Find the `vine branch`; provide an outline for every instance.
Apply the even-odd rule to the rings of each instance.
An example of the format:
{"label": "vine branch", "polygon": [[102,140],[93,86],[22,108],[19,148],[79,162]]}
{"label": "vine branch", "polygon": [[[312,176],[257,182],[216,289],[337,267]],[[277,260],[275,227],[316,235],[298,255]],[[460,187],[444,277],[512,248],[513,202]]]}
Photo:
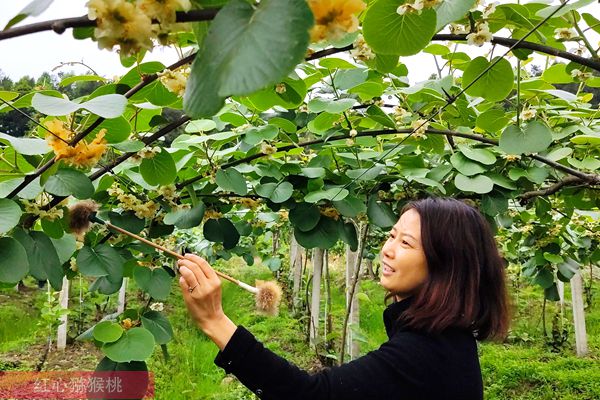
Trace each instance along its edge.
{"label": "vine branch", "polygon": [[571,175],[545,188],[537,190],[526,192],[522,194],[518,197],[522,205],[526,204],[536,197],[547,196],[553,194],[557,192],[565,186],[568,186],[578,184],[587,183],[580,178]]}
{"label": "vine branch", "polygon": [[[67,28],[92,27],[96,25],[96,20],[90,20],[87,16],[51,20],[12,28],[4,31],[0,31],[0,40],[17,37],[39,32],[52,30],[61,35]],[[515,48],[527,49],[551,55],[572,61],[591,68],[600,72],[600,61],[579,56],[553,47],[526,41],[521,41]],[[220,9],[216,8],[211,9],[195,10],[185,12],[177,11],[176,18],[177,22],[207,21],[213,19]],[[467,41],[466,34],[435,34],[432,39],[434,41]],[[514,46],[519,40],[517,39],[495,36],[491,40],[492,43],[508,47]],[[326,49],[316,53],[324,54],[323,56],[334,54],[352,49],[352,45],[341,48],[336,48]],[[314,59],[309,56],[308,60]]]}

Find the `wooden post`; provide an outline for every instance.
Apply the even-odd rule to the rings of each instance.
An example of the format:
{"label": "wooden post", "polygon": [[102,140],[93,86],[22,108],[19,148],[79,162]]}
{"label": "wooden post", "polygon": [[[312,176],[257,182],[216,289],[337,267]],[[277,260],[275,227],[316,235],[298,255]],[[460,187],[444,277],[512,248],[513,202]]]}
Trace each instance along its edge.
{"label": "wooden post", "polygon": [[123,280],[122,285],[119,291],[117,309],[117,313],[121,314],[122,313],[123,313],[125,308],[126,302],[126,291],[128,282],[128,278],[124,276]]}
{"label": "wooden post", "polygon": [[[58,326],[57,335],[57,350],[65,350],[66,346],[67,336],[67,327],[68,317],[66,314],[60,317],[61,324]],[[68,309],[69,291],[69,286],[70,282],[66,277],[63,277],[62,289],[59,296],[59,304],[62,309]]]}
{"label": "wooden post", "polygon": [[304,248],[298,244],[292,231],[290,243],[290,279],[293,283],[292,288],[293,310],[298,311],[300,296],[301,285],[302,281],[303,253]]}
{"label": "wooden post", "polygon": [[580,271],[577,271],[571,280],[572,305],[574,322],[576,345],[576,353],[578,357],[583,357],[587,355],[588,351],[587,337],[585,323],[584,303],[583,296],[583,280]]}
{"label": "wooden post", "polygon": [[312,290],[311,299],[309,333],[310,344],[312,347],[316,347],[318,336],[318,331],[320,315],[320,295],[321,279],[323,267],[324,253],[324,249],[315,248],[313,251],[313,269]]}
{"label": "wooden post", "polygon": [[350,307],[350,312],[347,329],[347,339],[346,341],[347,347],[346,351],[349,356],[350,360],[352,360],[358,357],[360,353],[360,343],[355,338],[351,326],[358,328],[360,324],[359,303],[357,293],[359,292],[360,284],[358,281],[355,288],[354,295],[350,300],[350,293],[354,278],[356,275],[356,269],[358,266],[358,259],[359,255],[357,251],[351,251],[348,245],[346,247],[346,308]]}

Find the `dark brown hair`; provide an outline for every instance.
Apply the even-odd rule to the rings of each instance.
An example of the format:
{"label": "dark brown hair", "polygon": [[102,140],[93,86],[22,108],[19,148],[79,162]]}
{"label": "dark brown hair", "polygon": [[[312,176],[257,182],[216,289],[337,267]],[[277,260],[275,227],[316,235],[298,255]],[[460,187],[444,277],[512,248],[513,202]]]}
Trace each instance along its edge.
{"label": "dark brown hair", "polygon": [[[448,328],[455,327],[471,329],[478,340],[491,339],[503,340],[509,328],[510,315],[505,281],[504,262],[500,255],[489,225],[483,216],[474,208],[458,200],[449,198],[428,198],[410,202],[402,209],[402,213],[412,209],[419,213],[421,225],[421,240],[428,267],[428,278],[413,298],[409,308],[400,316],[407,327],[431,333],[438,333]],[[393,293],[388,293],[386,300],[393,297]]]}

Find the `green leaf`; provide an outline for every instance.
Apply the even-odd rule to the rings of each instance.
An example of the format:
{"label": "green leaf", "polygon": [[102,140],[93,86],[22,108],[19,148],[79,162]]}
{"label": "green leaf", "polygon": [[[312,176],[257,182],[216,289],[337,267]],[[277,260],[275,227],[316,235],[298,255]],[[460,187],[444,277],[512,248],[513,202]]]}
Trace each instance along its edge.
{"label": "green leaf", "polygon": [[231,95],[247,95],[265,87],[279,82],[303,60],[309,43],[309,30],[313,23],[312,14],[306,0],[265,0],[254,6],[242,0],[232,0],[221,9],[211,24],[203,47],[193,63],[184,98],[184,107],[186,114],[196,117],[207,117],[216,114],[223,105],[225,98]]}
{"label": "green leaf", "polygon": [[498,109],[491,109],[484,112],[477,117],[476,124],[480,128],[489,132],[496,132],[502,129],[509,123],[510,119],[506,117],[506,113],[502,110]]}
{"label": "green leaf", "polygon": [[[543,18],[549,17],[552,14],[554,19],[572,11],[575,11],[584,7],[596,1],[594,0],[578,0],[580,1],[573,2],[567,5],[563,6],[561,4],[554,6],[549,6],[538,11],[537,10],[536,16]],[[559,8],[560,6],[560,10],[553,14],[554,11]]]}
{"label": "green leaf", "polygon": [[28,233],[21,229],[13,231],[13,238],[19,241],[26,251],[30,270],[30,274],[39,280],[49,280],[53,288],[60,290],[62,286],[63,270],[56,250],[50,238],[44,232],[34,231]]}
{"label": "green leaf", "polygon": [[55,248],[61,264],[63,264],[70,259],[73,254],[76,250],[77,246],[75,237],[71,234],[64,234],[63,236],[57,239],[53,238],[50,238]]}
{"label": "green leaf", "polygon": [[309,231],[315,228],[318,223],[321,216],[320,212],[318,207],[313,204],[305,203],[297,203],[294,208],[290,209],[289,214],[289,219],[292,225],[296,228],[304,232]]}
{"label": "green leaf", "polygon": [[552,142],[552,134],[547,126],[537,121],[532,121],[526,125],[523,129],[513,125],[507,127],[502,134],[499,143],[500,148],[508,154],[514,154],[518,155],[528,153],[534,153],[546,150]]}
{"label": "green leaf", "polygon": [[487,100],[495,102],[501,101],[509,95],[513,88],[514,74],[510,62],[502,57],[495,65],[488,70],[491,64],[497,61],[499,57],[495,57],[490,63],[485,57],[480,56],[471,61],[468,65],[463,75],[462,82],[462,88],[468,87],[466,93],[472,96],[481,97]]}
{"label": "green leaf", "polygon": [[67,196],[72,195],[80,199],[86,199],[92,197],[95,191],[94,187],[90,179],[83,173],[74,169],[66,168],[62,168],[48,178],[43,188],[50,193],[59,196]]}
{"label": "green leaf", "polygon": [[79,252],[77,258],[77,265],[79,270],[83,275],[96,277],[105,276],[112,282],[120,281],[123,276],[123,267],[124,261],[117,251],[107,244],[100,244],[93,248],[85,245]]}
{"label": "green leaf", "polygon": [[237,244],[240,237],[239,233],[232,222],[225,218],[221,218],[217,219],[210,219],[204,224],[203,231],[204,237],[209,241],[223,243],[223,245],[226,250],[234,248]]}
{"label": "green leaf", "polygon": [[26,6],[14,17],[8,22],[4,29],[5,30],[11,27],[20,22],[29,16],[37,16],[44,12],[52,3],[55,0],[33,0]]}
{"label": "green leaf", "polygon": [[466,145],[462,144],[458,144],[457,146],[463,155],[470,159],[481,163],[487,165],[493,165],[496,161],[496,156],[490,151],[486,149],[482,148],[478,148],[470,147]]}
{"label": "green leaf", "polygon": [[107,343],[102,346],[103,353],[113,361],[118,362],[143,361],[151,356],[154,348],[155,342],[154,338],[151,332],[146,329],[138,327],[135,327],[125,332],[119,340],[113,343]]}
{"label": "green leaf", "polygon": [[437,8],[436,32],[440,31],[443,27],[450,23],[460,19],[466,15],[473,6],[475,4],[475,0],[444,0]]}
{"label": "green leaf", "polygon": [[555,254],[548,252],[544,252],[543,255],[544,259],[554,264],[557,264],[565,262],[564,261],[563,257],[557,254]]}
{"label": "green leaf", "polygon": [[401,16],[396,11],[399,5],[406,2],[396,0],[378,0],[369,7],[366,13],[363,24],[363,33],[366,41],[376,54],[406,56],[416,54],[429,44],[436,30],[436,12],[432,9],[425,9],[420,12],[408,13]]}
{"label": "green leaf", "polygon": [[24,247],[15,239],[8,237],[0,237],[0,282],[5,283],[16,284],[28,274],[29,268],[28,256]]}
{"label": "green leaf", "polygon": [[167,299],[169,295],[171,287],[172,278],[163,268],[156,268],[152,269],[147,267],[137,266],[133,269],[134,279],[139,288],[148,293],[152,298],[163,301]]}
{"label": "green leaf", "polygon": [[600,33],[600,20],[588,13],[584,13],[583,12],[582,17],[589,27],[598,33]]}
{"label": "green leaf", "polygon": [[323,199],[330,200],[342,200],[349,194],[348,190],[341,187],[334,187],[324,190],[316,191],[308,193],[305,197],[304,200],[309,203],[316,203]]}
{"label": "green leaf", "polygon": [[156,154],[153,158],[144,158],[141,163],[140,168],[140,172],[145,181],[149,184],[154,186],[159,185],[168,185],[174,182],[177,174],[177,171],[175,163],[170,153],[161,148],[161,152]]}
{"label": "green leaf", "polygon": [[364,202],[358,198],[351,195],[349,195],[341,200],[333,202],[334,207],[344,216],[351,218],[355,217],[361,213],[366,212],[367,208]]}
{"label": "green leaf", "polygon": [[164,219],[164,223],[168,225],[174,225],[181,229],[188,229],[200,225],[204,216],[205,211],[205,207],[204,203],[200,203],[190,209],[183,209],[175,211],[172,211],[165,215]]}
{"label": "green leaf", "polygon": [[0,132],[0,140],[9,143],[14,148],[17,153],[25,155],[40,155],[48,153],[50,151],[50,147],[45,140],[36,138],[19,138],[8,135]]}
{"label": "green leaf", "polygon": [[111,343],[116,341],[121,338],[124,332],[123,328],[117,323],[110,321],[104,321],[99,323],[94,327],[93,332],[93,338],[103,343]]}
{"label": "green leaf", "polygon": [[543,288],[546,289],[550,287],[554,284],[554,276],[552,272],[548,269],[546,268],[541,268],[536,275],[534,279],[534,282]]}
{"label": "green leaf", "polygon": [[559,279],[562,274],[562,277],[566,278],[566,281],[570,281],[572,277],[576,274],[580,267],[579,263],[568,256],[565,261],[558,264]]}
{"label": "green leaf", "polygon": [[144,328],[151,332],[154,337],[156,343],[160,345],[168,343],[173,337],[173,331],[171,325],[169,321],[162,313],[155,311],[147,311],[141,318],[143,328]]}
{"label": "green leaf", "polygon": [[146,224],[144,219],[137,217],[133,211],[125,211],[120,214],[112,211],[108,213],[111,223],[128,231],[136,234],[141,232],[144,228]]}
{"label": "green leaf", "polygon": [[457,174],[454,181],[456,188],[460,190],[465,191],[473,192],[481,194],[489,193],[493,188],[493,181],[489,177],[482,175],[478,175],[470,177],[466,176],[462,174]]}
{"label": "green leaf", "polygon": [[391,228],[399,219],[388,204],[382,202],[378,202],[376,196],[371,196],[368,201],[367,208],[367,214],[370,221],[376,225],[384,229]]}
{"label": "green leaf", "polygon": [[341,225],[336,221],[327,217],[321,217],[317,225],[312,230],[304,232],[294,226],[294,235],[299,244],[306,249],[315,248],[327,249],[335,245],[335,244],[339,238]]}
{"label": "green leaf", "polygon": [[105,82],[108,80],[107,79],[100,76],[94,75],[78,75],[74,76],[70,76],[63,79],[60,81],[59,86],[65,87],[77,82],[85,82],[96,81]]}
{"label": "green leaf", "polygon": [[289,199],[293,192],[293,187],[291,183],[285,181],[278,183],[270,183],[262,184],[258,185],[255,189],[256,193],[261,196],[269,199],[275,203],[282,203]]}
{"label": "green leaf", "polygon": [[22,214],[22,211],[18,204],[13,201],[9,199],[0,199],[0,234],[3,234],[9,231],[17,225],[19,221]]}
{"label": "green leaf", "polygon": [[216,128],[216,124],[213,120],[205,119],[200,119],[198,120],[193,120],[188,123],[185,128],[185,132],[189,133],[193,133],[204,132],[210,131]]}
{"label": "green leaf", "polygon": [[558,63],[551,66],[545,70],[542,74],[542,79],[547,82],[553,84],[564,84],[573,82],[573,77],[566,70],[566,64]]}
{"label": "green leaf", "polygon": [[343,227],[340,232],[341,239],[349,246],[351,251],[356,251],[358,248],[358,241],[357,232],[355,227],[353,223],[349,222],[342,225]]}
{"label": "green leaf", "polygon": [[51,116],[61,116],[70,114],[80,109],[85,109],[94,114],[104,118],[116,118],[120,116],[124,113],[127,102],[127,98],[119,94],[108,94],[95,97],[88,101],[80,103],[73,102],[63,97],[48,96],[40,93],[35,93],[31,101],[32,107],[41,113]]}
{"label": "green leaf", "polygon": [[461,153],[456,152],[450,157],[450,161],[453,167],[463,175],[470,176],[482,173],[487,170],[480,164],[476,162],[470,160]]}
{"label": "green leaf", "polygon": [[239,195],[243,196],[247,194],[247,188],[246,181],[244,177],[240,172],[233,168],[228,168],[224,170],[220,168],[216,174],[216,182],[223,190],[232,192]]}

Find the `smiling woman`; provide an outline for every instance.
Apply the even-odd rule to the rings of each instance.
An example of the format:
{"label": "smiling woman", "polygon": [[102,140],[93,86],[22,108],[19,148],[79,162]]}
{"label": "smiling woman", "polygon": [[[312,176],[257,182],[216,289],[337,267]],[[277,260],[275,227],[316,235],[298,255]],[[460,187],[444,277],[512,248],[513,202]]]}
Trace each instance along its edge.
{"label": "smiling woman", "polygon": [[509,318],[503,264],[487,222],[477,210],[457,200],[431,198],[412,202],[406,205],[382,249],[382,269],[381,284],[390,293],[385,297],[396,299],[384,311],[383,317],[389,340],[378,349],[349,363],[310,375],[264,347],[244,326],[236,326],[222,311],[220,282],[208,262],[192,254],[180,261],[182,294],[192,318],[220,349],[214,363],[232,374],[262,399],[445,399],[478,400],[483,398],[482,378],[478,357],[476,340],[502,338],[506,335]]}

